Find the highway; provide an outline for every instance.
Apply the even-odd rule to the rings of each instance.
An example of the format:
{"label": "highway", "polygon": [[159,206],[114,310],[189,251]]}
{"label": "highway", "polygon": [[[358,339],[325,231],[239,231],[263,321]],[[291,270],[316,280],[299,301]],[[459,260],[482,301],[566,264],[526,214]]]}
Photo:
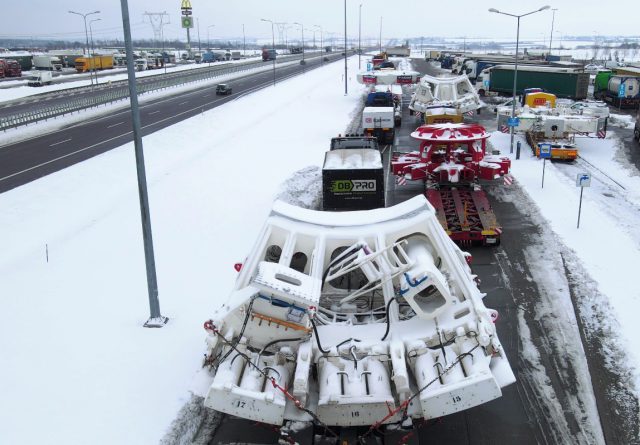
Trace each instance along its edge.
{"label": "highway", "polygon": [[[128,107],[123,106],[121,110],[33,138],[0,147],[0,193],[4,192],[102,153],[133,140],[130,112]],[[215,83],[205,87],[197,85],[193,91],[183,92],[178,95],[150,101],[140,106],[140,113],[143,135],[149,134],[225,103],[240,96],[273,84],[273,72],[269,70],[261,73],[245,75],[237,79],[228,82],[233,88],[233,94],[226,96],[215,96]],[[304,70],[300,64],[277,68],[276,75],[278,80],[301,74]],[[318,67],[323,63],[320,58],[308,59],[305,71]],[[339,54],[329,56],[329,61],[343,60]]]}

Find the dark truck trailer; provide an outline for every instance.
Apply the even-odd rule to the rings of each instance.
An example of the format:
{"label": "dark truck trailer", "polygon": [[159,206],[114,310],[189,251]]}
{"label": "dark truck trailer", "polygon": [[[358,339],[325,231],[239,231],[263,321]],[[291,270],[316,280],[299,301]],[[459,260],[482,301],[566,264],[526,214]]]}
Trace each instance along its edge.
{"label": "dark truck trailer", "polygon": [[330,211],[343,211],[366,210],[385,207],[384,175],[381,155],[378,149],[348,148],[331,150],[325,153],[325,158],[322,173],[323,203],[323,210]]}
{"label": "dark truck trailer", "polygon": [[[577,100],[586,99],[590,80],[590,74],[573,68],[518,66],[516,93],[521,94],[526,88],[540,88],[561,98],[567,98]],[[489,90],[510,95],[513,91],[514,66],[498,65],[491,68]]]}

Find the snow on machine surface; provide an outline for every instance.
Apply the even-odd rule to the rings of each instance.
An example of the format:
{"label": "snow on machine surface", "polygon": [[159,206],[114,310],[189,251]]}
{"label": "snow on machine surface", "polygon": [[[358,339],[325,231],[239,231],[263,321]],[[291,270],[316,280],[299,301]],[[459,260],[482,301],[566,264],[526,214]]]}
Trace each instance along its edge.
{"label": "snow on machine surface", "polygon": [[393,207],[353,212],[323,212],[299,208],[277,201],[241,270],[229,298],[205,323],[207,350],[205,362],[213,378],[204,402],[207,407],[245,419],[279,425],[289,420],[312,421],[321,426],[380,426],[411,418],[434,418],[471,408],[501,396],[501,388],[516,381],[492,323],[496,312],[486,308],[467,262],[468,256],[451,241],[438,222],[434,209],[422,195]]}

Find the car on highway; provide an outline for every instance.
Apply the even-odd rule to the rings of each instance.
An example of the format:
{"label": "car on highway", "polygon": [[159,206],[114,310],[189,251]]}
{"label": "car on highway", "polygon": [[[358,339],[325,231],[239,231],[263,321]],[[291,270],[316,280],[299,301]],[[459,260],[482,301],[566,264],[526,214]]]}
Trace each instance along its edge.
{"label": "car on highway", "polygon": [[228,95],[232,94],[232,88],[230,85],[226,84],[218,84],[216,88],[216,95]]}

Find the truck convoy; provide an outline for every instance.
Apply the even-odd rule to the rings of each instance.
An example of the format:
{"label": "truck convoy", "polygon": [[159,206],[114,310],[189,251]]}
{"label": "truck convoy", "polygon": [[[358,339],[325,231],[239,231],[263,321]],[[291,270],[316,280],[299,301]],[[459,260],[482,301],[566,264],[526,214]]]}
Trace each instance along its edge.
{"label": "truck convoy", "polygon": [[113,69],[113,55],[97,55],[90,57],[85,57],[77,58],[75,64],[76,71],[79,73],[87,72],[92,70],[96,70]]}
{"label": "truck convoy", "polygon": [[0,78],[9,77],[22,77],[22,70],[20,64],[16,60],[10,59],[0,59]]}
{"label": "truck convoy", "polygon": [[[540,88],[561,98],[567,98],[577,100],[586,99],[591,75],[580,70],[572,68],[533,66],[518,66],[516,94],[521,94],[523,90],[534,87]],[[475,88],[480,96],[485,96],[490,92],[508,94],[513,94],[514,66],[510,65],[496,65],[482,71],[476,80]]]}

